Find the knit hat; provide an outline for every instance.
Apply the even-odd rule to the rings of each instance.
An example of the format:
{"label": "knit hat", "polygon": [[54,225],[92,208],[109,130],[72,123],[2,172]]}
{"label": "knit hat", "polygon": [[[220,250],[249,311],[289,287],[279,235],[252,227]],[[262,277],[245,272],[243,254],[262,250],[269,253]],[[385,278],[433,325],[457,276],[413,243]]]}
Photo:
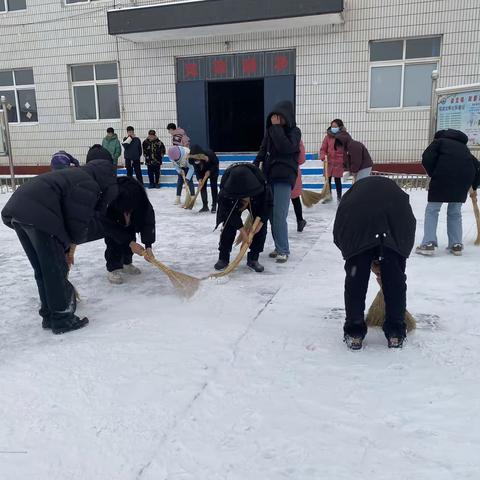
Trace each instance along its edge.
{"label": "knit hat", "polygon": [[249,164],[238,164],[232,166],[227,170],[228,174],[223,185],[223,188],[227,196],[233,198],[237,198],[254,197],[264,192],[265,188],[265,183],[261,181],[259,177],[253,170],[254,166]]}
{"label": "knit hat", "polygon": [[173,146],[168,149],[168,157],[173,161],[178,161],[181,157],[182,153],[179,147],[177,146]]}

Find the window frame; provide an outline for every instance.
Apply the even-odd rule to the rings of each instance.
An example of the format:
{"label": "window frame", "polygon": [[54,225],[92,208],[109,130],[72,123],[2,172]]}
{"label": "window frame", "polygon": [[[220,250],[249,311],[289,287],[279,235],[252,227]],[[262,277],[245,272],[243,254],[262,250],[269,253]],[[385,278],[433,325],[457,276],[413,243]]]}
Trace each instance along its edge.
{"label": "window frame", "polygon": [[27,3],[26,1],[25,8],[21,9],[17,9],[13,10],[9,9],[8,0],[0,0],[0,3],[3,3],[5,9],[2,11],[0,11],[0,15],[2,14],[18,12],[25,12],[27,9]]}
{"label": "window frame", "polygon": [[78,1],[74,3],[67,3],[67,0],[63,0],[63,2],[64,6],[68,7],[73,6],[85,4],[90,3],[93,1],[91,0],[86,0]]}
{"label": "window frame", "polygon": [[[440,70],[441,60],[441,54],[443,43],[443,37],[440,35],[425,36],[402,38],[395,38],[380,40],[375,40],[369,41],[368,87],[367,112],[390,112],[413,111],[421,111],[430,110],[431,105],[419,106],[404,106],[405,74],[406,66],[418,64],[422,64],[437,63],[436,71]],[[371,107],[371,91],[372,69],[379,67],[388,67],[401,66],[400,103],[399,107]],[[439,56],[406,59],[406,55],[407,41],[414,40],[428,39],[431,38],[440,38],[440,51]],[[402,59],[379,61],[370,61],[370,44],[375,43],[397,41],[400,40],[403,42]]]}
{"label": "window frame", "polygon": [[[0,86],[0,90],[7,90],[9,89],[14,91],[16,105],[15,105],[17,113],[17,122],[9,121],[9,126],[24,125],[37,125],[39,122],[39,118],[38,103],[36,95],[36,88],[35,83],[31,84],[25,85],[17,85],[16,82],[15,71],[22,70],[32,70],[33,77],[35,82],[35,78],[33,72],[33,67],[29,68],[21,68],[3,69],[0,71],[8,71],[12,72],[13,85],[7,86]],[[35,93],[35,101],[37,105],[37,120],[35,121],[23,122],[19,119],[21,118],[18,91],[29,90],[33,89]]]}
{"label": "window frame", "polygon": [[[81,123],[90,122],[112,122],[121,120],[120,93],[119,78],[119,64],[115,61],[108,61],[106,62],[102,62],[79,64],[72,64],[68,66],[69,70],[70,85],[73,111],[73,121]],[[118,91],[119,118],[100,118],[99,115],[98,85],[117,85]],[[93,86],[94,88],[95,107],[96,117],[95,119],[77,119],[77,115],[75,99],[75,86]],[[98,80],[96,78],[97,75],[95,65],[116,64],[117,76],[115,79]],[[73,79],[72,68],[79,66],[86,66],[91,64],[93,71],[93,80],[83,81],[74,81]]]}

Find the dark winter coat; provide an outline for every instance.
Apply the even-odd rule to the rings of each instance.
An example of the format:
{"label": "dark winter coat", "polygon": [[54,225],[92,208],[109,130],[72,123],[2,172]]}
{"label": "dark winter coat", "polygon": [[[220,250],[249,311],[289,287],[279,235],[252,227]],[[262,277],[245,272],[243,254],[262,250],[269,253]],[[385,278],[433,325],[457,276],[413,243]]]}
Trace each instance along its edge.
{"label": "dark winter coat", "polygon": [[[256,159],[254,163],[263,170],[267,180],[270,184],[277,183],[289,183],[293,189],[296,182],[298,170],[298,157],[300,150],[301,131],[296,125],[294,107],[292,103],[288,101],[284,101],[277,104],[272,112],[268,115],[265,135]],[[274,114],[281,115],[286,121],[286,125],[272,125],[271,118]]]}
{"label": "dark winter coat", "polygon": [[479,183],[479,163],[467,147],[468,137],[461,131],[449,129],[438,131],[435,135],[434,140],[424,152],[422,158],[422,163],[427,173],[431,178],[428,196],[428,202],[466,202],[468,192],[471,187],[476,189]]}
{"label": "dark winter coat", "polygon": [[351,173],[355,175],[361,170],[373,166],[373,162],[367,148],[360,142],[353,140],[349,133],[343,130],[335,134],[335,139],[340,143],[343,148],[344,168]]}
{"label": "dark winter coat", "polygon": [[86,160],[86,164],[93,160],[101,160],[99,159],[107,160],[113,163],[113,159],[109,151],[100,145],[98,143],[97,145],[93,145],[89,150],[87,154]]}
{"label": "dark winter coat", "polygon": [[105,214],[110,203],[116,198],[118,192],[116,173],[112,163],[104,160],[94,160],[84,167],[61,170],[43,174],[30,180],[16,190],[1,212],[3,223],[13,229],[12,221],[34,226],[37,229],[55,237],[61,242],[65,249],[69,248],[70,244],[80,244],[90,240],[89,232],[100,227],[91,224],[99,223],[99,216]]}
{"label": "dark winter coat", "polygon": [[222,223],[227,223],[236,229],[242,228],[243,222],[241,217],[244,210],[243,198],[250,198],[252,214],[254,218],[260,217],[264,225],[268,221],[273,205],[273,198],[270,186],[268,185],[264,176],[258,168],[252,164],[244,163],[239,163],[233,165],[227,169],[222,177],[218,199],[217,222],[217,227]]}
{"label": "dark winter coat", "polygon": [[[102,220],[102,224],[104,231],[104,235],[110,237],[116,242],[120,244],[128,244],[132,239],[135,233],[139,233],[142,241],[146,248],[150,248],[156,239],[155,218],[154,210],[149,200],[144,187],[135,179],[128,177],[118,177],[118,184],[119,193],[117,199],[110,204],[106,215]],[[123,207],[124,195],[130,199],[135,198],[134,202],[128,201],[129,208],[132,208],[130,220],[130,225],[126,226],[124,214],[125,207]]]}
{"label": "dark winter coat", "polygon": [[146,165],[162,165],[163,161],[163,157],[166,155],[166,150],[165,146],[157,136],[152,142],[148,138],[143,141],[143,153]]}
{"label": "dark winter coat", "polygon": [[217,156],[213,151],[208,149],[204,149],[198,145],[193,145],[190,150],[190,156],[203,155],[207,157],[209,161],[200,160],[199,162],[197,159],[193,158],[190,159],[190,163],[193,164],[197,178],[203,178],[208,170],[210,175],[214,175],[218,176],[219,172],[219,160]]}
{"label": "dark winter coat", "polygon": [[346,260],[372,248],[381,246],[383,237],[383,245],[393,250],[405,258],[409,256],[414,245],[415,237],[416,221],[409,203],[409,196],[393,181],[385,177],[373,176],[358,181],[353,186],[343,197],[338,208],[335,220],[333,233],[336,246],[341,250],[343,256]]}
{"label": "dark winter coat", "polygon": [[124,158],[130,160],[139,160],[142,155],[142,145],[140,139],[137,137],[133,137],[131,143],[125,143],[128,137],[124,137],[122,144],[124,148]]}

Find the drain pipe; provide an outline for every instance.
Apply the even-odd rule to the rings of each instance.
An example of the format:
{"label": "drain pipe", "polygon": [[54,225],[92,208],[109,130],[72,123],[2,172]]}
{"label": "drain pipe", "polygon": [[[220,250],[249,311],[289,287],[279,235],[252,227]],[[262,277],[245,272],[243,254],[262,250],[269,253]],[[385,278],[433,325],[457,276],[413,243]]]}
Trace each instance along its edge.
{"label": "drain pipe", "polygon": [[16,191],[16,182],[14,170],[13,156],[12,153],[11,140],[9,128],[7,107],[6,102],[6,97],[1,95],[0,102],[2,107],[3,119],[3,127],[5,134],[5,139],[10,171],[12,191]]}

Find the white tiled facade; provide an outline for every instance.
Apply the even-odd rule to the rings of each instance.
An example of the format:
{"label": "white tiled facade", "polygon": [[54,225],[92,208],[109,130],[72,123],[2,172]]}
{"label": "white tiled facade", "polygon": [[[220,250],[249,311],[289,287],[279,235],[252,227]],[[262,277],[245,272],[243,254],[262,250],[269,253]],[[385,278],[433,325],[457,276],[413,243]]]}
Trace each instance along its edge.
{"label": "white tiled facade", "polygon": [[[480,73],[480,0],[345,0],[344,24],[277,31],[154,43],[134,43],[107,35],[107,10],[127,6],[167,3],[160,1],[95,0],[66,6],[63,0],[27,0],[27,10],[0,14],[0,70],[33,67],[38,108],[38,124],[11,124],[11,131],[16,165],[47,165],[52,154],[59,149],[65,149],[83,161],[89,146],[101,140],[107,127],[112,125],[118,132],[130,124],[134,125],[140,137],[144,137],[148,129],[155,128],[165,143],[169,142],[165,126],[176,119],[175,80],[175,57],[294,48],[297,53],[297,120],[303,132],[307,151],[316,152],[331,118],[341,117],[353,136],[366,144],[377,163],[418,161],[427,141],[429,108],[394,111],[372,111],[368,109],[369,71],[369,41],[437,35],[442,35],[439,87],[479,82]],[[120,98],[121,118],[117,121],[74,121],[68,65],[94,62],[118,62],[120,74]],[[6,165],[6,159],[0,158],[0,165]]]}

